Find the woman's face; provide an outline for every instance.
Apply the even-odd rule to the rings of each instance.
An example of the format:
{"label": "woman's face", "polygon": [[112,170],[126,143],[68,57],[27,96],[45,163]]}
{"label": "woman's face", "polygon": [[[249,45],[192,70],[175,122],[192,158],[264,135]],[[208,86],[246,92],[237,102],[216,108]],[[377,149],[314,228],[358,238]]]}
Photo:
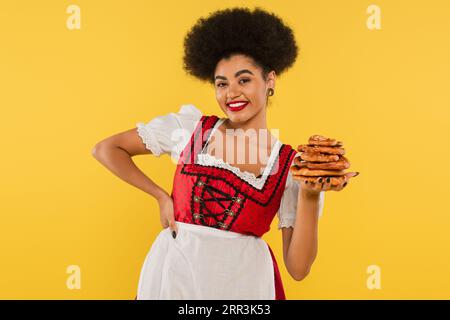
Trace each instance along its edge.
{"label": "woman's face", "polygon": [[[245,122],[252,118],[260,112],[265,112],[267,97],[267,88],[274,88],[275,76],[275,72],[271,70],[265,82],[262,76],[262,69],[256,66],[251,58],[241,54],[236,54],[226,59],[220,60],[216,67],[214,77],[214,85],[216,94],[216,98],[221,108],[231,121],[236,123]],[[248,103],[243,106],[235,105],[227,105],[233,101],[243,101]]]}

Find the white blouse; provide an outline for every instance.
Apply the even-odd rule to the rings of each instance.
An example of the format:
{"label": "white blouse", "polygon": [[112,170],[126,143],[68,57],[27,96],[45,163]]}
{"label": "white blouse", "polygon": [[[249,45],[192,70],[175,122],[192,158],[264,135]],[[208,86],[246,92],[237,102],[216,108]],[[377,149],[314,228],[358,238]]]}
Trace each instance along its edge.
{"label": "white blouse", "polygon": [[[156,117],[146,123],[140,122],[136,123],[138,133],[146,147],[153,154],[158,157],[163,154],[169,154],[174,162],[177,163],[180,154],[189,140],[196,126],[202,115],[202,112],[192,104],[186,104],[181,106],[177,113],[170,113]],[[279,210],[277,214],[279,220],[278,225],[278,229],[289,227],[293,227],[295,224],[298,200],[298,193],[301,186],[297,181],[293,179],[290,171],[289,171]],[[261,178],[257,178],[253,173],[242,171],[238,168],[231,165],[221,159],[216,158],[206,153],[200,154],[199,160],[203,164],[227,168],[257,188],[261,185],[267,177],[264,173]],[[323,216],[324,196],[325,192],[321,190],[319,201],[319,217]],[[226,119],[221,117],[214,127],[218,126]],[[278,141],[274,148],[279,148],[282,143]],[[266,168],[270,167],[270,163],[274,157],[270,157],[269,162]],[[272,152],[273,155],[278,152]]]}

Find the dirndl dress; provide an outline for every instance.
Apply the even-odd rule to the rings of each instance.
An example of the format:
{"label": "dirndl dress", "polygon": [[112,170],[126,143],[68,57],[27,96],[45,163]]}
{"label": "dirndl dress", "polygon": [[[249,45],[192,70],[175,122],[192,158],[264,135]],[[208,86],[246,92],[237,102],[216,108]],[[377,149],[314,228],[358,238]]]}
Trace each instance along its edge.
{"label": "dirndl dress", "polygon": [[[298,192],[301,186],[291,177],[289,168],[298,154],[292,147],[277,140],[268,159],[267,165],[259,179],[253,173],[243,172],[220,159],[203,152],[213,132],[226,119],[211,115],[203,115],[194,105],[183,105],[179,112],[158,117],[146,124],[141,122],[137,124],[139,134],[148,149],[157,156],[171,152],[172,159],[177,162],[171,195],[173,199],[175,220],[178,228],[177,237],[173,238],[169,228],[163,229],[157,236],[144,260],[140,274],[136,300],[174,299],[214,300],[219,299],[243,299],[282,300],[286,298],[277,262],[271,248],[260,236],[269,231],[274,217],[278,214],[279,219],[278,228],[294,227]],[[185,134],[178,146],[174,146],[174,129],[183,129]],[[321,192],[319,215],[323,209],[323,192]]]}

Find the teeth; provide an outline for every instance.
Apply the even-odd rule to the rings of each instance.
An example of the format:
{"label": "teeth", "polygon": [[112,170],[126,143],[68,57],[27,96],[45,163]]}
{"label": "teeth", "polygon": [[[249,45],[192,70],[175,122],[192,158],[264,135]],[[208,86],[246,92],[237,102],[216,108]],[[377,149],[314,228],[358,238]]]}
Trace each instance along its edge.
{"label": "teeth", "polygon": [[238,107],[246,104],[246,102],[242,103],[227,104],[230,106],[233,107]]}

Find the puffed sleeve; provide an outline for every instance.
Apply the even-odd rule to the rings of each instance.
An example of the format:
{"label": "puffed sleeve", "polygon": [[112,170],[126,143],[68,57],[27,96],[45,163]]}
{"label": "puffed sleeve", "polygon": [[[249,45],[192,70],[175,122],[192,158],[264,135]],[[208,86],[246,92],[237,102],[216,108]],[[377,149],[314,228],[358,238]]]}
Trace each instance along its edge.
{"label": "puffed sleeve", "polygon": [[169,154],[175,161],[189,140],[193,132],[198,121],[200,120],[202,113],[198,108],[191,104],[183,104],[177,113],[172,112],[164,115],[157,116],[146,123],[140,122],[136,123],[137,132],[148,150],[150,150],[154,155],[159,157],[162,154]]}
{"label": "puffed sleeve", "polygon": [[[289,171],[284,192],[281,201],[280,207],[278,213],[277,213],[279,221],[278,224],[278,231],[282,228],[289,227],[293,227],[295,224],[296,215],[297,211],[298,193],[301,187],[300,183],[293,179],[290,171]],[[325,191],[321,191],[319,198],[319,217],[321,217],[323,212],[324,200],[324,195]]]}

